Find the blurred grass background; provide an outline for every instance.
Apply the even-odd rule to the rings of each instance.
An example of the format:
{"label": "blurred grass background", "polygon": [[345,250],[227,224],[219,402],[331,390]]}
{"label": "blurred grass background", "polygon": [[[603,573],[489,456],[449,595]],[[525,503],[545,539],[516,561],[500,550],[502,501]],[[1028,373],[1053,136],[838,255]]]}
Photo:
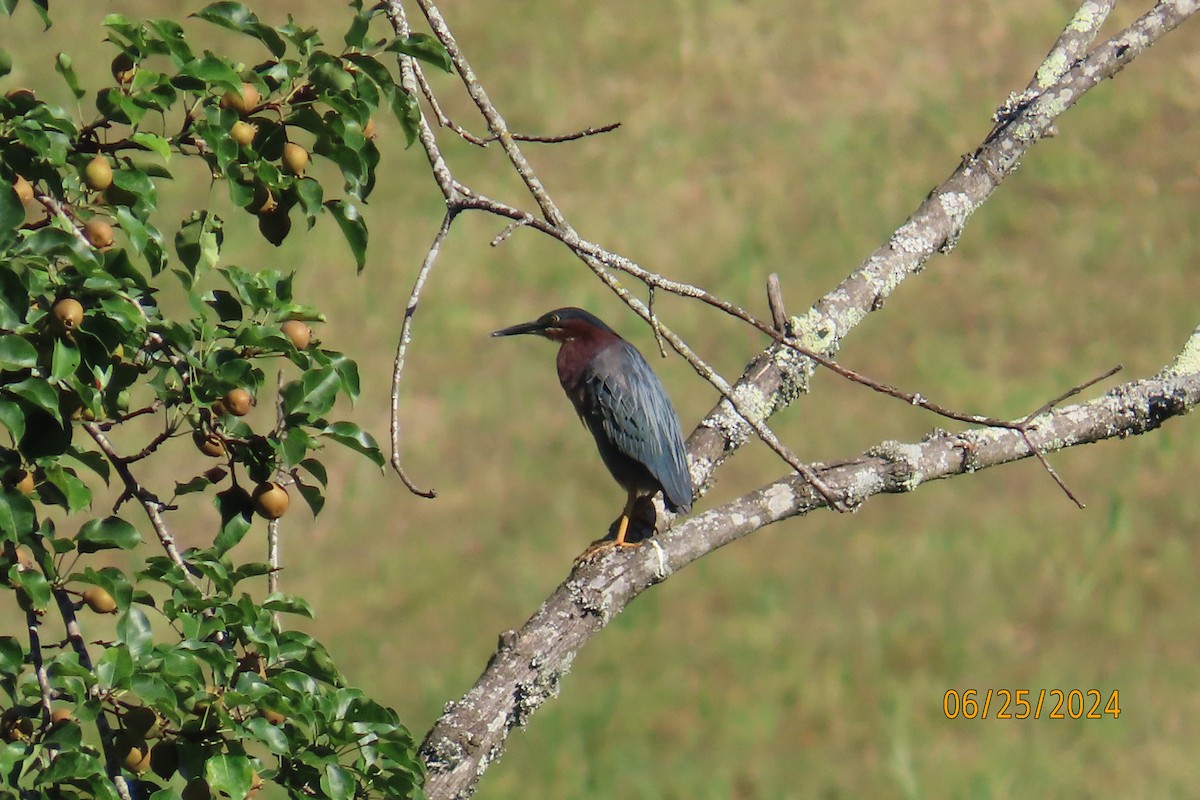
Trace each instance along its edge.
{"label": "blurred grass background", "polygon": [[[1183,419],[1148,437],[1055,455],[1052,462],[1089,507],[1079,512],[1031,461],[874,502],[852,517],[823,514],[774,526],[714,555],[646,594],[581,654],[561,688],[482,780],[479,797],[628,798],[934,797],[1186,797],[1200,781],[1200,643],[1196,638],[1199,427]],[[968,3],[685,0],[508,3],[445,2],[443,12],[496,104],[516,131],[550,135],[621,120],[618,132],[566,145],[525,147],[539,174],[581,234],[668,276],[700,285],[764,314],[764,277],[778,270],[792,311],[802,311],[877,246],[990,129],[989,115],[1010,91],[1022,88],[1074,8],[1061,0]],[[416,480],[440,491],[435,502],[414,498],[362,460],[333,452],[328,506],[315,522],[299,508],[284,525],[285,587],[314,603],[316,633],[353,681],[398,710],[417,736],[479,675],[500,631],[519,626],[623,502],[556,384],[548,343],[486,340],[487,332],[568,303],[590,307],[650,354],[653,338],[562,249],[523,231],[493,250],[496,219],[461,218],[422,300],[403,396],[405,463]],[[1088,95],[973,219],[955,252],[936,259],[845,342],[844,364],[963,410],[1014,417],[1118,362],[1124,379],[1150,374],[1170,359],[1196,323],[1200,165],[1200,29],[1194,23],[1169,36],[1119,77]],[[382,120],[380,185],[365,213],[372,232],[369,266],[360,278],[331,220],[272,249],[244,216],[228,210],[226,263],[297,270],[297,294],[328,312],[320,337],[359,360],[365,392],[352,416],[386,440],[390,365],[406,295],[442,212],[422,155]],[[821,374],[812,394],[774,422],[784,439],[809,461],[849,457],[883,438],[912,439],[946,422]],[[28,6],[0,28],[16,67],[6,82],[67,102],[52,60],[57,49],[106,73],[103,14],[183,16],[196,2],[114,2],[54,8],[55,28],[44,36]],[[1119,689],[1123,715],[1101,721],[968,721],[943,718],[946,689]],[[764,342],[708,308],[659,296],[662,317],[730,378]],[[443,135],[447,157],[465,183],[529,207],[496,150],[479,151]],[[254,2],[265,22],[317,24],[335,49],[349,16],[337,2]],[[757,445],[730,461],[702,509],[781,474],[782,464]],[[713,392],[677,358],[654,362],[689,429],[714,402]],[[164,199],[164,225],[204,201],[228,209],[223,186],[206,191],[204,175],[183,175]],[[175,516],[184,545],[207,541],[216,512],[201,502]],[[185,441],[161,455],[153,479],[207,467]],[[429,76],[451,116],[483,133],[450,76]],[[263,60],[254,44],[192,22],[205,45]],[[1109,34],[1149,4],[1129,4],[1113,16]]]}

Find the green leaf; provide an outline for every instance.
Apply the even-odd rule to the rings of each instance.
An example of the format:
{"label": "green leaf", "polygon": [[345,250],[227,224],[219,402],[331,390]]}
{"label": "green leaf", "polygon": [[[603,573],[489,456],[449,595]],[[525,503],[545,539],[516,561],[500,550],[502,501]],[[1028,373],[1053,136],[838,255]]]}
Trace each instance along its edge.
{"label": "green leaf", "polygon": [[6,185],[0,192],[0,245],[7,246],[15,240],[17,230],[25,221],[25,208],[12,185]]}
{"label": "green leaf", "polygon": [[419,130],[421,115],[420,109],[414,97],[406,91],[399,89],[393,93],[391,100],[391,106],[394,115],[400,123],[405,133],[407,146],[411,146],[416,140]]}
{"label": "green leaf", "polygon": [[37,366],[37,350],[30,342],[15,334],[0,336],[0,368],[10,370],[33,367]]}
{"label": "green leaf", "polygon": [[175,238],[175,247],[192,280],[196,278],[198,270],[210,270],[216,265],[224,239],[223,232],[223,222],[221,218],[206,211],[196,211],[185,220]]}
{"label": "green leaf", "polygon": [[113,172],[113,185],[136,198],[133,207],[139,215],[143,216],[156,208],[157,200],[157,190],[150,178],[141,169],[133,168],[124,168]]}
{"label": "green leaf", "polygon": [[64,338],[55,339],[50,380],[54,382],[62,381],[74,374],[80,363],[81,357],[78,347]]}
{"label": "green leaf", "polygon": [[214,793],[223,793],[233,800],[244,800],[252,788],[253,770],[249,760],[246,756],[232,755],[215,755],[208,758],[204,766],[205,778]]}
{"label": "green leaf", "polygon": [[311,474],[324,486],[328,484],[328,477],[327,472],[323,464],[318,459],[309,458],[301,462],[300,466]]}
{"label": "green leaf", "polygon": [[130,140],[152,152],[159,156],[165,162],[169,160],[171,154],[170,145],[167,139],[160,135],[142,131],[138,131],[129,136]]}
{"label": "green leaf", "polygon": [[240,91],[242,84],[241,77],[229,62],[211,53],[206,52],[204,56],[182,65],[173,84],[181,88],[189,88],[186,81],[181,83],[178,78],[191,78],[204,84],[217,86],[224,90]]}
{"label": "green leaf", "polygon": [[[135,673],[131,682],[131,691],[147,705],[156,705],[163,704],[174,708],[176,701],[176,697],[174,689],[158,676],[139,671]],[[148,650],[145,655],[151,655]]]}
{"label": "green leaf", "polygon": [[82,480],[56,463],[46,467],[45,472],[46,479],[62,496],[62,503],[69,513],[75,512],[87,507],[91,502],[91,491]]}
{"label": "green leaf", "polygon": [[83,97],[86,92],[81,88],[73,67],[71,58],[67,54],[59,52],[56,57],[55,68],[63,77],[71,91],[77,100]]}
{"label": "green leaf", "polygon": [[243,4],[235,2],[214,2],[192,15],[229,29],[243,33],[261,41],[276,58],[282,57],[286,51],[286,45],[276,30],[259,22],[257,16]]}
{"label": "green leaf", "polygon": [[[128,647],[132,656],[139,658],[148,654],[153,645],[153,639],[150,623],[144,612],[138,606],[134,605],[126,609],[117,622],[117,635]],[[143,696],[143,701],[149,700]]]}
{"label": "green leaf", "polygon": [[137,530],[130,523],[116,516],[110,516],[103,519],[90,520],[82,526],[76,537],[77,546],[80,552],[85,554],[107,549],[131,549],[141,543],[141,537]]}
{"label": "green leaf", "polygon": [[51,22],[48,9],[49,4],[49,0],[32,0],[32,3],[42,20],[45,29],[49,29],[52,23]]}
{"label": "green leaf", "polygon": [[445,47],[435,38],[427,34],[417,32],[404,37],[398,38],[389,44],[385,49],[392,52],[398,52],[424,61],[438,67],[448,73],[452,71],[453,65],[451,58]]}
{"label": "green leaf", "polygon": [[296,486],[302,497],[310,508],[312,514],[315,517],[319,515],[324,506],[325,499],[320,488],[296,481]]}
{"label": "green leaf", "polygon": [[287,736],[282,730],[261,717],[253,717],[245,723],[246,727],[258,740],[263,742],[271,752],[277,755],[283,755],[291,751]]}
{"label": "green leaf", "polygon": [[96,95],[95,104],[100,114],[116,122],[131,125],[137,125],[145,115],[146,110],[134,102],[130,96],[115,88],[109,88],[101,89]]}
{"label": "green leaf", "polygon": [[320,783],[325,796],[334,800],[350,800],[354,796],[357,784],[350,773],[338,763],[327,763],[325,767]]}
{"label": "green leaf", "polygon": [[84,451],[74,447],[71,447],[66,454],[94,472],[107,484],[109,483],[110,469],[110,465],[108,461],[101,453],[93,451]]}
{"label": "green leaf", "polygon": [[301,207],[308,221],[310,229],[315,222],[317,213],[321,210],[323,203],[323,189],[320,183],[312,178],[306,177],[299,180],[293,185]]}
{"label": "green leaf", "polygon": [[175,483],[175,495],[182,495],[205,491],[212,485],[225,477],[227,473],[223,467],[215,467],[193,478],[186,483],[178,482]]}
{"label": "green leaf", "polygon": [[221,519],[221,530],[214,542],[214,549],[219,553],[224,553],[239,543],[251,527],[252,513],[249,496],[243,488],[233,487],[215,495],[213,503],[217,506]]}
{"label": "green leaf", "polygon": [[190,48],[187,43],[183,29],[179,24],[169,19],[153,19],[146,22],[147,27],[156,32],[166,47],[177,66],[192,60],[194,57]]}
{"label": "green leaf", "polygon": [[[41,772],[38,778],[38,785],[43,788],[34,795],[47,796],[63,785],[88,786],[88,795],[100,799],[108,800],[109,795],[102,789],[106,783],[114,798],[117,794],[111,790],[111,784],[105,777],[105,766],[94,753],[82,748],[72,748],[64,747],[57,751],[48,768]],[[79,725],[63,726],[80,730]]]}
{"label": "green leaf", "polygon": [[365,265],[366,248],[368,239],[367,227],[358,210],[355,206],[342,200],[333,200],[325,203],[325,207],[329,210],[338,224],[354,256],[358,271],[361,272]]}
{"label": "green leaf", "polygon": [[280,444],[280,448],[283,454],[284,468],[290,468],[304,459],[307,454],[308,450],[319,446],[315,439],[304,429],[297,427],[288,429]]}
{"label": "green leaf", "polygon": [[329,357],[329,364],[338,372],[343,390],[352,404],[356,403],[360,393],[360,382],[358,368],[356,362],[341,353],[333,351],[321,351],[322,355]]}
{"label": "green leaf", "polygon": [[339,443],[366,456],[380,467],[384,466],[385,460],[374,437],[352,422],[343,421],[331,424],[321,431],[321,435],[328,436]]}
{"label": "green leaf", "polygon": [[11,675],[17,672],[22,666],[24,659],[24,651],[19,641],[14,636],[0,636],[0,673]]}
{"label": "green leaf", "polygon": [[105,690],[113,689],[117,690],[125,688],[132,678],[134,666],[130,653],[126,647],[119,645],[106,647],[95,665],[95,673],[100,689]]}
{"label": "green leaf", "polygon": [[58,395],[54,388],[45,380],[37,377],[29,377],[22,381],[4,386],[5,390],[23,399],[47,412],[61,425],[62,419],[59,409]]}
{"label": "green leaf", "polygon": [[76,235],[57,227],[48,226],[25,235],[20,244],[20,249],[23,253],[50,258],[50,257],[61,256],[70,260],[77,265],[94,265],[99,263],[99,256],[86,242]]}
{"label": "green leaf", "polygon": [[347,70],[347,66],[341,59],[324,52],[316,52],[310,62],[310,80],[318,92],[326,94],[326,99],[333,99],[327,96],[350,92],[354,87],[354,78]]}
{"label": "green leaf", "polygon": [[18,440],[22,439],[25,433],[25,414],[20,405],[13,401],[0,399],[0,423],[8,429],[13,439]]}
{"label": "green leaf", "polygon": [[16,537],[26,534],[35,527],[35,511],[31,500],[15,488],[6,488],[0,494],[0,532],[7,534],[11,541],[16,541]]}
{"label": "green leaf", "polygon": [[306,414],[312,417],[320,417],[332,408],[341,384],[340,378],[334,369],[314,369],[305,373],[299,381],[294,381],[286,385],[283,390],[283,408],[285,414]]}
{"label": "green leaf", "polygon": [[39,570],[18,570],[14,569],[9,572],[9,579],[14,580],[29,598],[34,608],[40,611],[49,607],[52,599],[51,587],[45,576]]}
{"label": "green leaf", "polygon": [[223,322],[240,322],[243,318],[243,310],[241,305],[233,294],[226,290],[213,290],[204,300],[205,304],[211,307],[216,313],[219,320]]}

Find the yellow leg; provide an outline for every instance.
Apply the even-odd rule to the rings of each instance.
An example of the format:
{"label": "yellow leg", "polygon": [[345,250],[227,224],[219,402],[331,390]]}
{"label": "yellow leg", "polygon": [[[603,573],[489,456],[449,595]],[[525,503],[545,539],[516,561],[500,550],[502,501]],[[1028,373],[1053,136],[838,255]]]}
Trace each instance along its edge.
{"label": "yellow leg", "polygon": [[637,493],[630,491],[628,497],[627,502],[620,518],[614,544],[618,547],[634,547],[639,546],[635,543],[627,543],[625,539],[628,529],[633,507],[637,499]]}
{"label": "yellow leg", "polygon": [[640,543],[626,542],[625,538],[628,532],[630,520],[633,508],[638,496],[636,492],[630,492],[625,506],[618,522],[617,532],[614,539],[603,538],[594,542],[579,556],[575,560],[576,565],[583,564],[602,551],[611,548],[618,547],[631,548],[639,546]]}

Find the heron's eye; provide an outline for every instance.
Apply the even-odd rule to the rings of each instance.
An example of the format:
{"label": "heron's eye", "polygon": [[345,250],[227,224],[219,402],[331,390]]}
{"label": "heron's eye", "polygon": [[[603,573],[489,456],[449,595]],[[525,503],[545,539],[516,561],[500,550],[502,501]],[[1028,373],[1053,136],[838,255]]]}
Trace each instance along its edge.
{"label": "heron's eye", "polygon": [[546,325],[551,326],[558,326],[561,322],[559,315],[552,313],[546,316],[545,321]]}

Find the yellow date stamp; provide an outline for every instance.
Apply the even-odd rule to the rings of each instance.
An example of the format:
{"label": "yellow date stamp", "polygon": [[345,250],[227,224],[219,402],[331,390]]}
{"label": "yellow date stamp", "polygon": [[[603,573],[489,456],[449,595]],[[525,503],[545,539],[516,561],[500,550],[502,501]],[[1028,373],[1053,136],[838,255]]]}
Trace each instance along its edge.
{"label": "yellow date stamp", "polygon": [[1053,719],[1118,719],[1121,713],[1119,694],[1117,688],[1107,692],[1098,689],[986,689],[946,690],[943,699],[943,711],[946,719],[994,719],[998,720]]}

